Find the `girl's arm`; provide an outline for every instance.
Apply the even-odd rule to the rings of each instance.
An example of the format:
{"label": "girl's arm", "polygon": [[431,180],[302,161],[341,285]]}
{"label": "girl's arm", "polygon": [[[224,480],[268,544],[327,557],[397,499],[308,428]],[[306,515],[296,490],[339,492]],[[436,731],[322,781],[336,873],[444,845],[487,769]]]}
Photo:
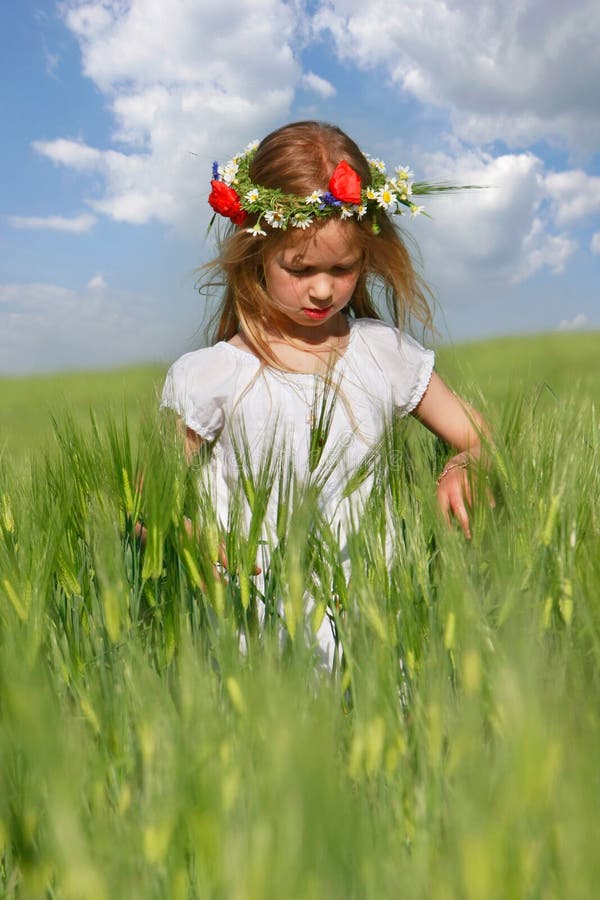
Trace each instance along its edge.
{"label": "girl's arm", "polygon": [[438,501],[446,521],[450,523],[450,513],[458,520],[467,538],[471,537],[467,505],[471,505],[472,499],[470,485],[466,467],[470,461],[479,459],[482,451],[481,438],[489,433],[486,423],[480,414],[451,391],[439,376],[434,372],[428,387],[420,402],[413,413],[426,427],[438,436],[458,449],[459,453],[447,461],[437,483]]}
{"label": "girl's arm", "polygon": [[[187,464],[191,464],[195,456],[199,451],[205,440],[180,419],[178,419],[178,429],[184,438],[184,452]],[[190,538],[194,538],[193,527],[193,523],[188,517],[184,517],[184,525],[187,533]]]}
{"label": "girl's arm", "polygon": [[205,440],[192,429],[179,420],[179,427],[182,433],[183,433],[185,427],[184,448],[185,456],[188,463],[192,461],[193,457],[197,453]]}
{"label": "girl's arm", "polygon": [[[178,418],[177,423],[178,432],[183,436],[183,447],[186,460],[189,465],[202,445],[204,439],[190,428],[186,426],[182,419]],[[135,532],[141,542],[143,548],[146,544],[147,530],[141,522],[137,522],[135,526]],[[188,517],[184,517],[184,525],[189,537],[193,539],[193,525],[191,521]],[[143,478],[141,478],[141,483],[143,486]]]}
{"label": "girl's arm", "polygon": [[[205,440],[192,429],[188,427],[179,419],[179,427],[183,435],[185,428],[184,445],[184,451],[187,462],[191,463],[195,455],[197,454]],[[219,546],[219,558],[215,565],[215,573],[216,577],[220,578],[219,565],[227,569],[228,563],[225,549],[225,545],[222,540]],[[189,518],[185,517],[184,524],[189,537],[193,539],[199,540],[200,536],[194,534],[193,524]],[[260,574],[260,568],[256,567],[253,574]]]}

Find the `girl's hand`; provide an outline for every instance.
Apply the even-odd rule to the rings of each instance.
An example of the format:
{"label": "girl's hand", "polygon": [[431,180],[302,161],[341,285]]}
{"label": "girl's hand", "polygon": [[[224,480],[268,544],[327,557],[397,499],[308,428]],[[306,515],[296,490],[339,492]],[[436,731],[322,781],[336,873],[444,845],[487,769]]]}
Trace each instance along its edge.
{"label": "girl's hand", "polygon": [[448,460],[437,480],[437,495],[442,513],[447,523],[451,525],[451,514],[458,521],[467,539],[471,538],[469,518],[467,507],[472,506],[472,494],[467,467],[472,458],[468,452],[464,452]]}
{"label": "girl's hand", "polygon": [[[489,428],[479,413],[458,397],[449,389],[434,371],[428,387],[413,414],[432,432],[461,451],[448,461],[437,480],[437,497],[445,519],[449,524],[452,516],[458,521],[466,537],[471,538],[468,508],[473,505],[472,489],[466,465],[472,462],[481,464],[483,436],[486,443],[490,441]],[[490,506],[495,504],[490,495]]]}
{"label": "girl's hand", "polygon": [[147,529],[140,520],[135,522],[134,529],[134,533],[137,539],[139,540],[141,548],[144,549],[146,545],[147,539]]}

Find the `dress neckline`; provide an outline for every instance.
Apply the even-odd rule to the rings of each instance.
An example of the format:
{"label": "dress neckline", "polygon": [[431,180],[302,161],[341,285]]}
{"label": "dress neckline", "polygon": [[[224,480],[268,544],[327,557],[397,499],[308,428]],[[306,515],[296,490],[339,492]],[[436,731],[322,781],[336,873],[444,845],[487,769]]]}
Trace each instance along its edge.
{"label": "dress neckline", "polygon": [[[354,341],[357,319],[348,317],[349,333],[348,342],[344,351],[337,359],[331,370],[332,374],[338,372],[341,366],[345,365],[345,361],[351,351]],[[301,379],[307,379],[322,378],[324,374],[316,372],[311,373],[280,369],[268,366],[263,366],[264,370],[274,375],[287,378],[292,377],[297,377]],[[261,365],[260,360],[252,353],[242,349],[227,341],[221,341],[216,345],[223,345],[235,354],[248,360],[254,362],[259,366]]]}

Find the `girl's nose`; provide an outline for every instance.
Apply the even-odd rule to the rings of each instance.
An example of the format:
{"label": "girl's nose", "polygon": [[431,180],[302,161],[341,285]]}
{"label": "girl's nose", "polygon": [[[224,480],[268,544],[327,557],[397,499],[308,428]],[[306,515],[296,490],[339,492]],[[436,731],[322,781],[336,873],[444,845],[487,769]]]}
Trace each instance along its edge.
{"label": "girl's nose", "polygon": [[312,299],[319,301],[327,300],[333,295],[333,280],[328,273],[323,272],[314,275],[309,288],[309,294]]}

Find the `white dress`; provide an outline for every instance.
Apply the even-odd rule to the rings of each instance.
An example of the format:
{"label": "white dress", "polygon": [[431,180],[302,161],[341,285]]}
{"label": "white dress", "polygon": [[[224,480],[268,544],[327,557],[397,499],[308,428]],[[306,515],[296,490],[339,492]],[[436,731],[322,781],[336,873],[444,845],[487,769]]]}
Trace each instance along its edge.
{"label": "white dress", "polygon": [[[286,456],[300,481],[308,478],[321,479],[320,501],[322,509],[343,540],[345,526],[371,488],[368,479],[348,498],[343,495],[349,478],[379,442],[392,410],[405,416],[415,408],[425,392],[433,372],[434,354],[410,337],[378,319],[349,319],[350,334],[346,351],[332,370],[331,379],[336,388],[327,399],[326,380],[320,375],[282,372],[262,365],[255,356],[226,342],[183,355],[169,368],[160,405],[174,409],[186,425],[213,445],[209,476],[218,518],[226,528],[232,492],[239,491],[240,447],[250,450],[244,457],[256,473],[274,451],[270,459]],[[316,466],[314,452],[314,430],[323,402],[330,405],[331,417]],[[277,513],[277,494],[273,491],[266,517],[267,539],[272,541]],[[332,653],[329,638],[316,635],[326,655]],[[313,453],[311,457],[311,433],[313,438]]]}

